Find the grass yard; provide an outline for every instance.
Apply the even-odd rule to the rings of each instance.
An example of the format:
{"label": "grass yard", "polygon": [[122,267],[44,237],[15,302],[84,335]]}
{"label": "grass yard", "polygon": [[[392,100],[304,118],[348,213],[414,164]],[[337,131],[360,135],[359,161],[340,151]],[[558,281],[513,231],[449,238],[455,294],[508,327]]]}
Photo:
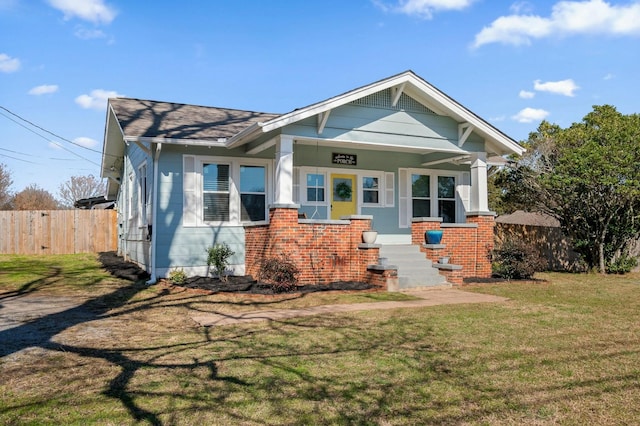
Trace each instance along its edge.
{"label": "grass yard", "polygon": [[254,296],[206,295],[159,285],[150,287],[113,278],[101,270],[95,255],[68,256],[0,256],[0,320],[5,317],[5,304],[17,299],[46,301],[57,296],[76,301],[79,307],[42,316],[0,330],[0,424],[205,424],[209,425],[352,424],[393,425],[420,424],[637,424],[640,418],[640,274],[605,277],[594,275],[540,274],[538,282],[471,285],[466,290],[509,297],[508,302],[363,312],[209,328],[198,327],[189,317],[194,312],[230,313],[264,309],[295,308],[327,304],[409,299],[405,295],[373,293]]}

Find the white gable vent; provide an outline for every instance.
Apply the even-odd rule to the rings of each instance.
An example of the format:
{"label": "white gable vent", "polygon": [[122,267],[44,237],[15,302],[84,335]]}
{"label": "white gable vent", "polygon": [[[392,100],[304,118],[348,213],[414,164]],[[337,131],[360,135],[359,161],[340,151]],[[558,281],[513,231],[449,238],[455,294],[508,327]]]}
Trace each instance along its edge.
{"label": "white gable vent", "polygon": [[436,113],[409,96],[403,93],[395,106],[392,106],[391,89],[386,89],[351,102],[351,104],[360,106],[376,108],[380,108],[409,111],[413,112],[434,114]]}

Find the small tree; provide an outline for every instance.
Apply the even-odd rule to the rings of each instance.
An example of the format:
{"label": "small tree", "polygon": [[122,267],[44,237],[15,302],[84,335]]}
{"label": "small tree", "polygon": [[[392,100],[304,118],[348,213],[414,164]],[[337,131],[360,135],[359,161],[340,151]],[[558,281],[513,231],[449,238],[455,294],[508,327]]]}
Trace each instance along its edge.
{"label": "small tree", "polygon": [[52,194],[46,190],[38,187],[36,184],[31,184],[23,190],[15,194],[11,202],[11,204],[14,210],[54,210],[58,209],[58,203]]}
{"label": "small tree", "polygon": [[59,185],[59,199],[61,205],[67,208],[71,208],[77,200],[95,197],[97,196],[104,195],[106,190],[104,182],[92,175],[86,176],[73,176],[67,181]]}
{"label": "small tree", "polygon": [[226,243],[220,243],[206,249],[208,255],[207,260],[207,264],[209,267],[213,267],[216,274],[222,282],[227,280],[225,273],[228,266],[228,260],[231,256],[235,254]]}
{"label": "small tree", "polygon": [[12,196],[10,188],[13,183],[10,171],[5,164],[0,163],[0,210],[9,209]]}

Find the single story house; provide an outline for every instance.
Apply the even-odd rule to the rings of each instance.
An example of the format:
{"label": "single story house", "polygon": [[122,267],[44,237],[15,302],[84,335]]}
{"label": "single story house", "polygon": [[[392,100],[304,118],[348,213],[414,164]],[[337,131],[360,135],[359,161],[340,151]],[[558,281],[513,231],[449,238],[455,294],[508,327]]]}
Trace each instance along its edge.
{"label": "single story house", "polygon": [[[301,270],[300,282],[328,282],[332,280],[376,280],[375,271],[394,268],[375,268],[381,247],[416,244],[433,261],[444,249],[459,266],[457,277],[490,275],[486,251],[493,246],[493,213],[489,211],[487,197],[487,166],[493,158],[524,151],[518,143],[411,71],[407,71],[284,114],[269,113],[126,98],[109,99],[107,112],[101,174],[108,179],[107,198],[116,200],[119,229],[119,253],[149,271],[152,282],[181,267],[188,275],[207,275],[207,247],[224,242],[235,252],[230,261],[230,273],[256,275],[263,258],[284,255],[295,262]],[[444,229],[444,240],[437,246],[422,244],[425,229]],[[362,242],[360,234],[370,227],[379,233],[374,244]]]}

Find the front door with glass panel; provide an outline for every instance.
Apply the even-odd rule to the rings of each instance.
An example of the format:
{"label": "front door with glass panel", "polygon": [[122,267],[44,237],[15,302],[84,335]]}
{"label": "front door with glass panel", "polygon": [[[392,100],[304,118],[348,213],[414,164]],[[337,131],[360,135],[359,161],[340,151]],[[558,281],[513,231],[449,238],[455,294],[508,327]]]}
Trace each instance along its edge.
{"label": "front door with glass panel", "polygon": [[356,197],[357,193],[356,180],[356,175],[332,174],[331,179],[332,194],[331,199],[331,219],[339,219],[343,216],[353,215],[357,213],[357,201]]}

